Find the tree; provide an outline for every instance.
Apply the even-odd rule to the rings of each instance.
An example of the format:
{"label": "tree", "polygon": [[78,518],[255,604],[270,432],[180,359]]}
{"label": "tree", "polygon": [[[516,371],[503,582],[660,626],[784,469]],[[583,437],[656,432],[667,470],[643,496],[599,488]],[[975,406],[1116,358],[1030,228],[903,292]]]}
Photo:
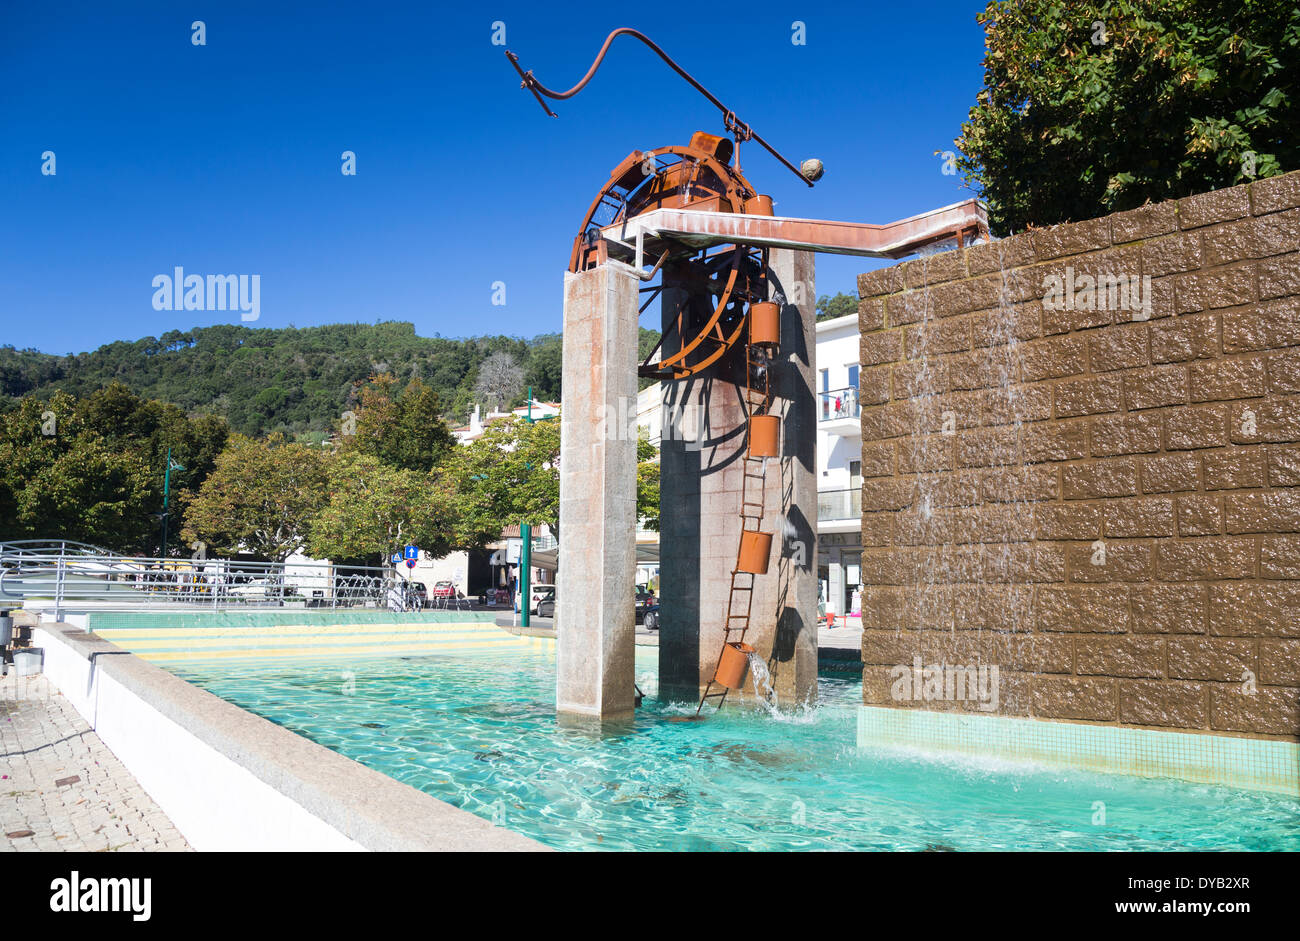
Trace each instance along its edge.
{"label": "tree", "polygon": [[855,295],[847,294],[840,292],[833,296],[823,295],[817,299],[816,306],[817,315],[815,320],[822,321],[858,313],[859,301]]}
{"label": "tree", "polygon": [[382,565],[392,552],[413,543],[436,558],[446,555],[455,543],[454,502],[445,476],[389,466],[369,454],[341,454],[331,463],[328,471],[329,502],[311,524],[308,546],[312,555],[319,558],[362,559]]}
{"label": "tree", "polygon": [[433,390],[418,378],[410,380],[400,394],[395,393],[395,378],[386,374],[371,377],[369,383],[359,389],[354,433],[349,434],[346,420],[341,420],[343,449],[372,456],[394,467],[427,473],[447,456],[455,446],[455,440],[440,414],[439,398]]}
{"label": "tree", "polygon": [[271,561],[281,561],[304,545],[311,520],[324,502],[326,491],[325,457],[317,450],[304,445],[287,443],[282,435],[274,434],[263,442],[235,434],[216,460],[216,467],[184,510],[183,540],[200,541],[217,553],[232,555],[242,550]]}
{"label": "tree", "polygon": [[111,449],[95,435],[81,435],[27,479],[16,500],[16,520],[25,536],[70,539],[113,548],[141,545],[154,527],[148,509],[152,493],[148,470],[136,454]]}
{"label": "tree", "polygon": [[491,422],[480,437],[455,452],[455,461],[448,467],[450,481],[456,495],[457,543],[462,548],[480,547],[499,538],[503,527],[524,522],[549,525],[558,536],[560,433],[560,420],[530,422],[513,416]]}
{"label": "tree", "polygon": [[[456,540],[460,548],[475,548],[499,539],[504,527],[525,522],[548,525],[559,539],[559,508],[560,420],[551,419],[530,423],[523,419],[512,417],[491,422],[479,438],[457,451],[454,461],[448,463],[448,482],[454,492],[458,525]],[[642,434],[637,444],[637,514],[649,529],[658,529],[659,512],[659,468],[656,450]]]}
{"label": "tree", "polygon": [[649,441],[644,429],[639,429],[637,452],[637,507],[638,517],[645,529],[658,532],[660,523],[660,465],[657,451]]}
{"label": "tree", "polygon": [[479,367],[475,388],[476,396],[494,410],[502,410],[517,398],[522,391],[524,373],[513,355],[503,352],[497,352],[488,357]]}
{"label": "tree", "polygon": [[999,233],[1095,217],[1146,203],[1199,193],[1300,167],[1300,4],[1275,0],[1082,0],[1068,4],[1053,0],[1003,0],[991,3],[978,18],[986,33],[985,83],[956,143],[962,154],[957,164],[988,205],[991,225]]}
{"label": "tree", "polygon": [[87,541],[121,551],[149,550],[156,546],[157,520],[162,507],[163,472],[168,447],[186,469],[172,477],[173,493],[182,499],[205,478],[229,432],[223,420],[210,417],[190,419],[177,407],[142,399],[120,384],[112,384],[80,399],[58,390],[46,401],[28,395],[0,417],[0,538],[61,538]]}

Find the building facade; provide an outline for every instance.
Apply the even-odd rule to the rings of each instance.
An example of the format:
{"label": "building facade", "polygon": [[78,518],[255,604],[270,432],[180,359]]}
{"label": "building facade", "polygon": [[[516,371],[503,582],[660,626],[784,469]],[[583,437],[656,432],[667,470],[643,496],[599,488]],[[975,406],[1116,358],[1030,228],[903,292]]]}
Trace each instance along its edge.
{"label": "building facade", "polygon": [[818,517],[818,573],[820,600],[826,614],[860,616],[861,582],[861,432],[859,390],[859,326],[856,314],[816,323],[816,374]]}

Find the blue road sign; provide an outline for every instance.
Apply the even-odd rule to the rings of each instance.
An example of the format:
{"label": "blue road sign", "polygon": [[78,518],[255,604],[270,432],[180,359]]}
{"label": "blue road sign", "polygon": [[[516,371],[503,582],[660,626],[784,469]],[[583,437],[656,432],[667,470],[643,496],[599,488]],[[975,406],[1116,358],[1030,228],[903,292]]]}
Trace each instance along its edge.
{"label": "blue road sign", "polygon": [[408,559],[406,562],[407,567],[413,569],[417,563],[415,559]]}
{"label": "blue road sign", "polygon": [[405,558],[408,560],[414,560],[418,559],[418,547],[414,545],[407,545],[405,548]]}

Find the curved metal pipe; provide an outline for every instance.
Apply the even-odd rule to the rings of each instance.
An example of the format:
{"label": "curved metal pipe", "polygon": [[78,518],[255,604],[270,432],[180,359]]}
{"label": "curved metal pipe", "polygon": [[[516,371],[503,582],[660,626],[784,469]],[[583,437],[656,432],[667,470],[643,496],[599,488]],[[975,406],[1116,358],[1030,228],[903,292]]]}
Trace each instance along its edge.
{"label": "curved metal pipe", "polygon": [[588,71],[572,88],[562,92],[547,88],[530,71],[524,71],[519,64],[517,56],[507,49],[505,54],[521,77],[521,86],[531,91],[549,116],[557,116],[542,100],[542,96],[557,100],[567,100],[583,89],[594,76],[615,38],[625,34],[638,39],[653,51],[671,68],[722,112],[727,130],[734,130],[738,139],[751,139],[757,142],[808,186],[813,187],[814,183],[769,144],[747,124],[738,120],[734,112],[727,107],[661,49],[654,41],[635,29],[625,27],[616,29],[609,34]]}

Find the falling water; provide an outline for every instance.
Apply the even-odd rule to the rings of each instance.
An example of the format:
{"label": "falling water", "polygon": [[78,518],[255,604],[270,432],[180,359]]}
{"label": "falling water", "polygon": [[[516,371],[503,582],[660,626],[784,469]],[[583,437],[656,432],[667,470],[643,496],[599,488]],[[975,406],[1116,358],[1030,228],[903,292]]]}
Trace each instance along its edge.
{"label": "falling water", "polygon": [[771,714],[775,714],[778,710],[777,698],[773,683],[773,677],[764,660],[756,651],[748,652],[749,670],[753,685],[755,698]]}
{"label": "falling water", "polygon": [[[946,627],[955,632],[960,623],[970,623],[957,613],[960,604],[974,609],[978,640],[986,623],[1000,634],[1029,630],[1032,623],[1032,595],[1025,572],[1034,546],[1033,467],[1025,461],[1021,430],[1027,411],[1019,389],[1019,326],[1015,307],[1023,298],[1017,270],[1007,268],[1004,243],[995,242],[1000,273],[996,308],[987,311],[988,324],[981,329],[978,312],[970,315],[969,363],[972,388],[958,388],[951,365],[963,359],[948,346],[935,346],[945,319],[934,309],[929,286],[930,253],[900,269],[905,277],[901,322],[907,326],[905,391],[895,377],[895,397],[902,395],[908,429],[901,441],[898,471],[911,475],[915,484],[910,505],[898,512],[896,543],[900,550],[912,549],[922,557],[903,586],[906,604],[898,625],[912,630]],[[962,461],[962,435],[985,434],[978,460]],[[1005,508],[1009,522],[996,526],[998,508]],[[1009,651],[1017,662],[1032,650]],[[1001,669],[1018,669],[1023,663],[1000,663]]]}

